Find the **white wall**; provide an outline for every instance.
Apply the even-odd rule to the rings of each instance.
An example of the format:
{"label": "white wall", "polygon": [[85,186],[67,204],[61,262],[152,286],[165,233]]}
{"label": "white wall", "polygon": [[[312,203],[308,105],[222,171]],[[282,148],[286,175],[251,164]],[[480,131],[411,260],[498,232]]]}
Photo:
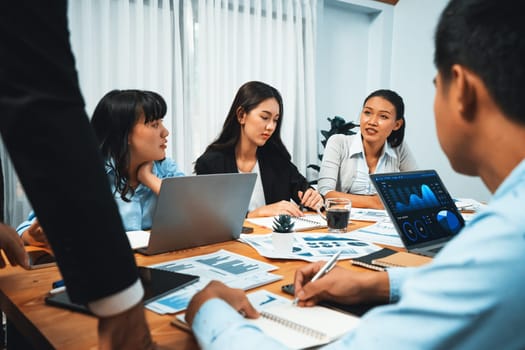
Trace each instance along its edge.
{"label": "white wall", "polygon": [[479,178],[468,177],[456,173],[451,167],[438,142],[434,123],[433,102],[435,89],[432,81],[436,74],[436,70],[433,63],[434,45],[434,31],[440,14],[449,0],[400,0],[394,8],[391,88],[397,91],[403,96],[406,105],[407,129],[407,140],[421,168],[433,168],[437,170],[453,196],[474,198],[478,200],[488,200],[490,194]]}
{"label": "white wall", "polygon": [[[318,17],[317,62],[317,112],[320,130],[329,128],[326,117],[338,114],[348,120],[356,120],[363,100],[369,92],[378,88],[390,88],[398,92],[405,101],[407,122],[406,139],[416,158],[420,168],[432,168],[437,170],[453,196],[474,198],[478,200],[488,200],[490,194],[478,178],[467,177],[454,172],[439,145],[436,134],[433,113],[434,86],[432,82],[436,73],[433,63],[434,44],[433,39],[434,30],[439,16],[448,0],[400,0],[395,7],[370,0],[324,0]],[[375,78],[373,72],[381,72],[387,70],[391,74],[386,78],[380,75]],[[376,59],[378,51],[386,61]]]}
{"label": "white wall", "polygon": [[[323,130],[329,129],[327,118],[339,115],[348,121],[353,120],[358,121],[363,96],[367,96],[366,86],[362,84],[355,84],[355,82],[366,82],[367,77],[366,72],[368,65],[367,56],[362,53],[368,51],[368,28],[370,24],[370,19],[368,15],[363,13],[356,13],[343,6],[326,5],[322,10],[324,15],[319,17],[319,25],[317,47],[317,105],[317,112],[319,127]],[[352,22],[352,26],[348,26],[348,22]]]}

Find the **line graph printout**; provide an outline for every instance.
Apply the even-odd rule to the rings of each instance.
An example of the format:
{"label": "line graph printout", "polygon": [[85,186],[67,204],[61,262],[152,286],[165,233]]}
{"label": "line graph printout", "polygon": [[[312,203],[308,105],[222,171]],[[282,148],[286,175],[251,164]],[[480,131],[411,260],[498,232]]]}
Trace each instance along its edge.
{"label": "line graph printout", "polygon": [[276,270],[276,266],[224,250],[220,250],[214,253],[176,260],[166,262],[149,266],[160,269],[189,274],[196,275],[200,277],[199,281],[155,301],[147,304],[146,307],[152,311],[162,314],[179,312],[185,309],[193,295],[202,289],[212,280],[218,280],[233,288],[238,288],[247,290],[282,279],[283,277],[269,272]]}

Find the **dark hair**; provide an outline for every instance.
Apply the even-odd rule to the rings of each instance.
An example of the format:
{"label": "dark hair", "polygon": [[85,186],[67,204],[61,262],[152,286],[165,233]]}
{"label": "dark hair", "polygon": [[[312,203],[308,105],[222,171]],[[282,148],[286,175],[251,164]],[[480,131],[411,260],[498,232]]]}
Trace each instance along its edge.
{"label": "dark hair", "polygon": [[401,127],[397,130],[392,131],[392,133],[388,136],[387,140],[391,147],[397,147],[403,142],[406,122],[404,115],[404,109],[405,109],[403,100],[400,95],[395,92],[391,90],[385,89],[381,89],[373,92],[366,97],[363,103],[363,107],[370,98],[375,97],[379,97],[383,98],[391,103],[395,107],[396,113],[396,120],[403,120]]}
{"label": "dark hair", "polygon": [[269,152],[276,151],[290,159],[290,155],[283,143],[281,139],[280,133],[283,117],[283,103],[282,98],[278,90],[268,84],[258,81],[251,81],[242,85],[237,92],[224,123],[223,128],[218,138],[207,147],[206,151],[211,150],[223,150],[233,148],[239,140],[241,131],[240,125],[237,116],[237,112],[240,108],[244,113],[248,113],[259,105],[263,101],[271,98],[275,98],[279,106],[279,117],[276,128],[272,135],[264,145],[258,149],[258,152]]}
{"label": "dark hair", "polygon": [[444,82],[450,82],[451,74],[451,68],[455,63],[464,66],[480,77],[494,101],[508,117],[518,123],[525,124],[523,109],[525,80],[525,25],[522,12],[518,10],[516,1],[508,0],[451,0],[441,14],[435,33],[435,49],[434,62]]}
{"label": "dark hair", "polygon": [[150,91],[134,90],[112,90],[105,95],[99,102],[94,111],[91,122],[99,142],[99,147],[107,166],[111,167],[115,173],[115,191],[121,194],[121,198],[126,201],[130,201],[126,196],[129,192],[132,196],[135,190],[128,184],[130,155],[129,152],[128,137],[130,132],[143,113],[145,117],[145,124],[155,120],[164,118],[167,111],[166,101],[159,94]]}

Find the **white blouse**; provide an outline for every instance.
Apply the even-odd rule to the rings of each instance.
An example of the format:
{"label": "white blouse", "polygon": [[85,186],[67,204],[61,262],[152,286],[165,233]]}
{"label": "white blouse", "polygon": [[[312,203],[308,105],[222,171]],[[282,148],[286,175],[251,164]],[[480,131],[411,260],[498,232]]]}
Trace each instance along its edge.
{"label": "white blouse", "polygon": [[[360,133],[352,135],[335,134],[330,137],[326,145],[320,170],[318,184],[318,190],[323,195],[334,190],[340,192],[365,195],[371,195],[376,194],[375,189],[369,178],[369,169],[366,161]],[[408,147],[404,142],[397,147],[393,148],[386,142],[374,173],[381,173],[416,170],[417,166],[416,162]]]}
{"label": "white blouse", "polygon": [[[250,173],[256,173],[257,177],[249,204],[248,210],[251,211],[263,206],[266,205],[265,196],[260,174],[260,170],[258,160],[257,160],[254,167]],[[244,173],[242,172],[239,170],[240,173]]]}

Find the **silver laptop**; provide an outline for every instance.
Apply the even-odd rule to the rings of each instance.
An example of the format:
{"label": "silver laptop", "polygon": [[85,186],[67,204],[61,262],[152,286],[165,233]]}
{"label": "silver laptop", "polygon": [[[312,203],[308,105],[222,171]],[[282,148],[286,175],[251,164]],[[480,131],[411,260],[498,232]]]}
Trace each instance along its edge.
{"label": "silver laptop", "polygon": [[465,223],[453,200],[435,170],[423,170],[419,171],[376,174],[369,175],[398,233],[406,248],[410,252],[432,257],[451,239],[464,227]]}
{"label": "silver laptop", "polygon": [[233,174],[221,174],[189,176],[163,179],[155,212],[148,244],[146,248],[137,249],[141,254],[149,255],[178,250],[236,239],[240,236],[257,175],[251,174],[231,173]]}

